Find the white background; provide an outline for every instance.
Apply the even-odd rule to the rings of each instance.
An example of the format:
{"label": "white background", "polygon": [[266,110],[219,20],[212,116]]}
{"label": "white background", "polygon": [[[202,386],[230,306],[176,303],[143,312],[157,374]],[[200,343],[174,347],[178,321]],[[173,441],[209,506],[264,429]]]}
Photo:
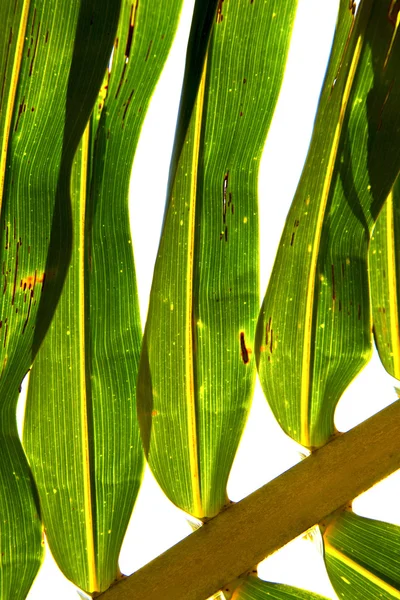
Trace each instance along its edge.
{"label": "white background", "polygon": [[[338,0],[299,0],[299,6],[286,75],[262,160],[259,193],[261,225],[261,293],[263,297],[286,215],[298,181],[307,149],[317,101],[332,38]],[[170,153],[172,145],[183,71],[187,39],[194,0],[186,0],[176,41],[153,99],[143,130],[132,173],[131,192],[131,221],[143,323],[145,319],[152,274],[163,214]],[[230,498],[236,502],[299,461],[299,447],[282,432],[276,423],[258,386],[249,420],[233,467],[228,489]],[[184,514],[167,500],[147,470],[144,481],[122,550],[120,567],[125,574],[131,573],[191,532]],[[325,572],[317,536],[309,536],[295,540],[262,563],[258,573],[266,579],[300,586],[332,598],[336,597]],[[395,400],[394,382],[383,370],[375,355],[373,361],[347,390],[340,402],[336,414],[336,424],[339,430],[345,431]],[[400,504],[398,500],[400,478],[398,473],[375,487],[354,503],[354,507],[360,514],[391,521],[400,525]],[[45,562],[28,596],[28,600],[71,600],[77,598],[75,587],[61,575],[47,550]]]}

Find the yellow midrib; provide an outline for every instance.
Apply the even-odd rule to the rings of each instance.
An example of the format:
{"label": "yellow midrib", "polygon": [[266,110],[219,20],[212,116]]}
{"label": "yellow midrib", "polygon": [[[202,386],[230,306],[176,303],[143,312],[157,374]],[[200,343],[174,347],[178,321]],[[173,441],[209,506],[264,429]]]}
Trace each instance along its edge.
{"label": "yellow midrib", "polygon": [[193,152],[191,170],[190,193],[190,207],[188,239],[187,287],[186,294],[187,303],[186,328],[186,345],[188,352],[186,363],[186,396],[188,400],[188,426],[189,454],[191,478],[193,489],[193,512],[196,517],[204,516],[202,512],[199,473],[199,463],[196,416],[194,379],[192,305],[193,299],[193,271],[194,249],[195,215],[199,153],[201,133],[207,63],[207,56],[206,56],[198,92],[194,114]]}
{"label": "yellow midrib", "polygon": [[393,598],[400,599],[400,593],[398,590],[375,575],[370,570],[366,569],[343,553],[339,551],[324,540],[325,553],[335,558],[366,579],[377,586],[384,591],[390,594]]}
{"label": "yellow midrib", "polygon": [[301,420],[301,444],[310,448],[309,415],[310,377],[311,355],[311,339],[316,270],[322,226],[331,185],[340,138],[342,128],[352,85],[361,53],[363,36],[359,35],[350,67],[342,98],[342,102],[338,120],[327,165],[325,179],[323,184],[316,225],[316,233],[313,245],[309,273],[306,299],[305,316],[304,337],[302,361],[301,396],[300,402]]}
{"label": "yellow midrib", "polygon": [[387,266],[388,264],[387,274],[389,293],[389,312],[390,330],[391,344],[393,355],[393,363],[394,375],[398,380],[400,377],[400,355],[399,322],[397,294],[397,288],[396,283],[397,279],[395,249],[395,241],[393,217],[393,194],[391,191],[387,199],[386,211],[387,243]]}
{"label": "yellow midrib", "polygon": [[18,32],[12,72],[11,82],[10,82],[6,109],[5,122],[1,145],[0,166],[0,210],[1,212],[3,198],[5,174],[7,157],[8,145],[10,130],[14,107],[16,93],[19,76],[26,30],[30,4],[30,0],[25,0],[22,10]]}
{"label": "yellow midrib", "polygon": [[96,570],[95,547],[93,525],[92,496],[90,472],[90,457],[86,376],[85,335],[85,255],[84,249],[85,231],[85,216],[87,189],[87,173],[88,167],[87,160],[89,149],[89,123],[82,137],[80,189],[79,238],[79,328],[80,375],[81,391],[80,395],[81,409],[82,460],[83,470],[84,502],[86,538],[87,545],[86,549],[88,562],[89,591],[99,591]]}

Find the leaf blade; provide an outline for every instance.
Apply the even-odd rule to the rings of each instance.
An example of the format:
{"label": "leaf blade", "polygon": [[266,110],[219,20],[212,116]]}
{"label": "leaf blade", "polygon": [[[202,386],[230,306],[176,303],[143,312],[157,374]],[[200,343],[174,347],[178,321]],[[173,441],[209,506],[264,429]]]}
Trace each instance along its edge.
{"label": "leaf blade", "polygon": [[234,593],[231,600],[263,600],[269,598],[276,600],[324,600],[324,597],[315,593],[288,585],[276,583],[272,583],[259,579],[254,576],[247,576],[244,581]]}
{"label": "leaf blade", "polygon": [[[41,498],[48,540],[53,553],[64,574],[86,592],[103,591],[119,578],[118,555],[140,484],[143,467],[143,457],[136,418],[135,389],[141,338],[141,330],[128,210],[129,186],[131,167],[145,113],[174,35],[182,1],[154,7],[151,3],[124,0],[115,40],[111,69],[107,71],[91,121],[89,137],[77,156],[73,180],[75,237],[71,267],[53,323],[33,368],[25,432],[25,445],[32,464]],[[49,468],[47,472],[42,469],[45,457]],[[70,430],[79,433],[71,439]],[[52,494],[53,481],[58,494]]]}
{"label": "leaf blade", "polygon": [[[281,83],[296,3],[287,1],[280,11],[243,2],[228,5],[209,2],[207,15],[196,5],[188,51],[188,58],[172,164],[164,226],[155,270],[140,366],[138,406],[142,437],[149,463],[159,483],[170,499],[183,509],[200,518],[208,518],[218,513],[227,502],[226,483],[247,414],[254,384],[255,366],[251,348],[258,305],[258,268],[257,175],[260,156]],[[201,114],[200,158],[192,156],[196,149],[196,128],[200,127],[199,109]],[[193,464],[197,459],[200,484]]]}
{"label": "leaf blade", "polygon": [[[0,47],[1,105],[0,125],[1,145],[0,159],[2,296],[0,300],[1,344],[1,364],[0,389],[2,418],[1,425],[0,502],[4,516],[1,533],[1,593],[6,597],[25,598],[42,559],[42,530],[35,486],[18,437],[15,415],[19,386],[29,368],[46,331],[58,298],[69,261],[70,237],[68,182],[71,160],[96,93],[96,82],[106,59],[103,51],[92,37],[93,33],[106,41],[105,23],[100,18],[90,32],[86,31],[84,47],[92,58],[90,79],[81,81],[82,70],[72,43],[77,26],[84,20],[84,10],[78,15],[80,5],[76,2],[65,8],[60,2],[43,2],[38,5],[27,0],[14,2],[1,2],[1,43]],[[79,105],[79,114],[72,119],[71,109]],[[112,12],[108,12],[107,27],[112,27]],[[45,272],[48,277],[44,288]]]}
{"label": "leaf blade", "polygon": [[364,0],[354,17],[346,2],[341,3],[336,34],[322,93],[309,154],[285,226],[270,282],[264,300],[257,329],[256,355],[262,386],[273,411],[286,433],[307,447],[314,448],[324,444],[335,432],[333,417],[335,407],[345,388],[369,359],[371,351],[370,316],[367,261],[368,241],[374,223],[385,196],[398,172],[398,129],[394,98],[399,94],[393,78],[399,56],[398,39],[387,61],[387,43],[392,39],[393,27],[388,21],[385,6],[379,8]]}
{"label": "leaf blade", "polygon": [[398,379],[400,378],[400,349],[399,326],[399,306],[398,293],[399,283],[397,275],[399,271],[398,256],[399,206],[400,180],[398,180],[389,195],[378,218],[372,235],[369,253],[369,268],[374,335],[381,361],[387,372],[392,376]]}
{"label": "leaf blade", "polygon": [[361,517],[349,511],[344,511],[340,516],[329,523],[324,533],[325,560],[328,572],[333,585],[339,596],[350,593],[356,598],[375,598],[383,595],[388,598],[400,598],[400,572],[397,558],[400,546],[400,528],[394,525]]}

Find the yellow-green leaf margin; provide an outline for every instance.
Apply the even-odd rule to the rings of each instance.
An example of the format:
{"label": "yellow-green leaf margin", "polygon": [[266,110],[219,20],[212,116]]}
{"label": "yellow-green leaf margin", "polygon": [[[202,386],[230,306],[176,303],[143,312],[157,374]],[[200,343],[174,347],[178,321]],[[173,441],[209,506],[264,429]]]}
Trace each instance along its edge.
{"label": "yellow-green leaf margin", "polygon": [[296,6],[296,0],[264,3],[241,0],[235,2],[196,2],[190,37],[177,133],[170,173],[170,181],[163,230],[156,263],[141,357],[138,385],[138,409],[142,436],[149,465],[165,493],[179,507],[199,518],[213,517],[227,504],[226,484],[247,415],[254,387],[255,369],[253,340],[259,303],[257,180],[262,149],[274,110],[283,75]]}
{"label": "yellow-green leaf margin", "polygon": [[341,1],[333,47],[323,88],[307,160],[285,225],[269,285],[263,303],[257,328],[256,354],[261,383],[271,408],[284,431],[309,449],[323,445],[335,434],[334,409],[343,392],[371,356],[371,318],[368,276],[368,249],[371,232],[380,210],[397,176],[400,166],[400,83],[397,74],[400,68],[400,46],[397,24],[398,5],[388,0],[381,2],[361,0],[357,8],[346,0]]}
{"label": "yellow-green leaf margin", "polygon": [[181,8],[181,0],[166,4],[147,1],[123,0],[111,65],[107,71],[88,127],[76,156],[72,181],[74,241],[71,265],[55,317],[32,370],[28,394],[24,433],[24,443],[38,488],[47,538],[54,557],[66,576],[85,591],[91,593],[105,590],[120,576],[117,559],[140,484],[144,459],[139,434],[136,411],[136,385],[141,339],[141,330],[129,220],[129,185],[132,163],[146,110],[173,39]]}
{"label": "yellow-green leaf margin", "polygon": [[3,0],[0,4],[0,210],[0,245],[1,277],[0,314],[0,547],[0,598],[24,599],[42,560],[42,529],[36,492],[18,436],[15,412],[21,381],[30,367],[54,312],[69,263],[71,247],[71,217],[69,185],[73,157],[98,91],[114,38],[120,4],[118,0],[94,2],[50,0]]}

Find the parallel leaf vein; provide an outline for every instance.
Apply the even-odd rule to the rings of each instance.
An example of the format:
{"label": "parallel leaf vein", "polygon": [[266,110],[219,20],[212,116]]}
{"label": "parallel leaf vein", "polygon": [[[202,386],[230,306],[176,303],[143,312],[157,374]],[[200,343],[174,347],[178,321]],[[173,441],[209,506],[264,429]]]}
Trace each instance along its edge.
{"label": "parallel leaf vein", "polygon": [[[25,0],[21,14],[18,32],[11,79],[9,83],[9,88],[6,111],[4,131],[2,140],[0,160],[0,211],[1,211],[3,195],[8,143],[11,124],[14,108],[15,99],[21,64],[23,50],[30,5],[30,0]],[[9,45],[11,43],[12,38],[10,33]]]}
{"label": "parallel leaf vein", "polygon": [[343,94],[341,107],[329,157],[319,205],[315,233],[308,279],[305,314],[304,340],[303,344],[302,365],[301,396],[301,438],[303,446],[310,447],[309,422],[309,400],[311,383],[310,379],[311,357],[312,348],[311,339],[317,262],[318,258],[322,228],[336,160],[342,128],[352,85],[361,53],[362,45],[362,39],[360,35],[357,42]]}
{"label": "parallel leaf vein", "polygon": [[395,588],[373,573],[332,546],[328,542],[324,541],[325,551],[326,553],[344,564],[357,573],[395,598],[400,599],[400,592]]}
{"label": "parallel leaf vein", "polygon": [[188,429],[190,466],[193,488],[194,512],[198,517],[202,517],[199,469],[198,442],[197,435],[193,355],[193,276],[195,217],[195,212],[200,144],[204,102],[205,85],[207,69],[207,55],[206,55],[195,108],[193,152],[191,170],[190,203],[190,222],[188,238],[187,295],[187,304],[186,329],[188,354],[186,364],[187,373],[185,378],[187,386],[186,394],[189,402],[188,413]]}

